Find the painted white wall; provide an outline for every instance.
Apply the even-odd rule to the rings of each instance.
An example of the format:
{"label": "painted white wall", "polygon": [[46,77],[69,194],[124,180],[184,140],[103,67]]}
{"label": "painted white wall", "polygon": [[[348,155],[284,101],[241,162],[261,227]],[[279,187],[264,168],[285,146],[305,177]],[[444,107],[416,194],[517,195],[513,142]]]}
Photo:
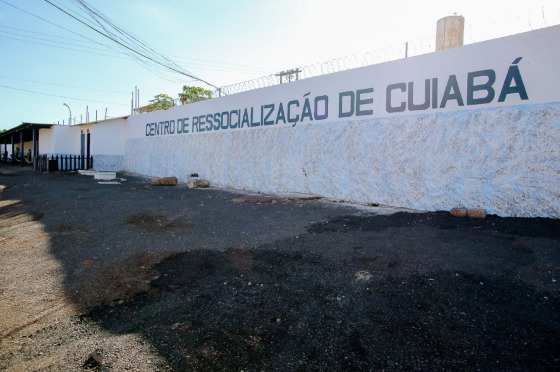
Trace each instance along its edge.
{"label": "painted white wall", "polygon": [[127,128],[128,124],[126,119],[116,119],[108,121],[95,125],[96,124],[87,126],[91,134],[91,150],[93,155],[124,155],[125,144],[128,137]]}
{"label": "painted white wall", "polygon": [[[80,139],[79,135],[80,131],[78,126],[61,126],[58,125],[51,127],[52,133],[52,149],[54,153],[59,154],[72,154],[76,155],[80,153]],[[43,139],[40,137],[40,143]]]}
{"label": "painted white wall", "polygon": [[127,123],[126,119],[118,118],[92,124],[86,124],[67,126],[55,125],[48,129],[41,129],[39,133],[40,149],[40,153],[51,153],[79,155],[81,152],[81,133],[86,134],[89,129],[91,136],[91,155],[123,155],[125,143],[127,139]]}
{"label": "painted white wall", "polygon": [[[539,216],[560,217],[560,88],[560,50],[548,47],[560,39],[560,26],[549,28],[450,50],[313,78],[179,107],[169,110],[134,116],[129,119],[129,137],[125,153],[125,170],[151,176],[175,176],[184,181],[193,171],[218,186],[273,193],[300,192],[359,202],[371,202],[427,210],[448,209],[459,206],[485,208],[491,213],[507,216]],[[259,119],[261,105],[299,99],[301,103],[308,92],[310,97],[329,95],[329,119],[321,121],[306,120],[296,123],[246,127],[242,129],[214,128],[203,133],[193,131],[192,124],[188,134],[174,132],[157,135],[150,133],[150,125],[168,122],[176,128],[179,119],[188,118],[191,124],[195,116],[253,107]],[[422,103],[424,80],[438,76],[440,98],[450,75],[456,75],[465,104],[468,72],[490,69],[496,71],[496,98],[490,103],[461,107],[453,100],[447,107],[392,114],[386,110],[386,86],[395,83],[412,81],[417,83],[414,98]],[[343,91],[359,89],[373,87],[372,103],[365,106],[374,111],[364,116],[339,117],[338,94]],[[524,100],[518,95],[509,96],[503,103],[497,99],[509,68],[516,60],[530,97]],[[396,103],[407,95],[397,92]]]}
{"label": "painted white wall", "polygon": [[53,128],[40,128],[39,131],[39,154],[51,154],[55,152],[54,147],[54,132]]}
{"label": "painted white wall", "polygon": [[[80,148],[80,128],[92,131],[92,154],[103,156],[100,164],[150,176],[174,176],[185,181],[189,174],[195,172],[219,186],[273,193],[294,192],[308,193],[357,202],[370,202],[428,210],[448,209],[459,206],[485,208],[491,213],[507,216],[535,216],[560,217],[560,80],[560,48],[549,48],[560,39],[560,25],[549,28],[445,51],[313,78],[151,113],[134,116],[125,121],[106,122],[88,126],[53,127],[52,139],[55,152],[79,154]],[[503,102],[493,101],[485,104],[460,107],[454,100],[445,108],[431,107],[423,111],[391,113],[386,110],[386,86],[395,83],[413,81],[418,85],[413,99],[422,101],[424,79],[438,77],[440,99],[450,75],[456,75],[465,102],[468,73],[485,69],[495,69],[497,97],[510,65],[521,56],[518,66],[530,97],[524,101],[517,95],[511,95]],[[252,126],[241,129],[216,128],[203,132],[192,131],[193,117],[253,107],[256,118],[260,118],[260,106],[272,103],[285,105],[292,99],[313,98],[320,95],[329,96],[329,118],[321,121],[308,120],[265,126]],[[372,102],[364,105],[373,112],[363,116],[339,117],[339,92],[373,87]],[[188,133],[169,132],[164,135],[149,135],[150,124],[167,122],[175,126],[184,118],[189,118]],[[407,95],[397,94],[395,102]]]}
{"label": "painted white wall", "polygon": [[[512,106],[524,103],[543,103],[560,101],[560,75],[557,67],[560,63],[560,48],[550,48],[560,39],[560,25],[548,28],[446,50],[385,63],[358,68],[301,80],[292,83],[273,86],[177,107],[167,110],[136,115],[129,118],[129,137],[145,137],[149,123],[173,120],[176,127],[178,119],[189,118],[191,124],[195,116],[254,108],[254,117],[259,120],[261,105],[283,103],[285,109],[290,100],[297,99],[301,103],[295,113],[300,114],[306,97],[313,101],[316,96],[328,95],[329,118],[324,122],[424,114],[434,112],[450,112],[456,110],[477,110],[483,108]],[[426,110],[389,113],[386,108],[387,89],[390,84],[414,82],[414,103],[424,102],[424,87],[425,79],[437,78],[438,104],[435,108],[430,105]],[[495,96],[492,102],[478,105],[467,105],[467,85],[468,73],[488,69],[494,70],[496,75],[494,84]],[[364,95],[364,99],[372,98],[374,103],[363,105],[373,113],[364,116],[339,117],[339,93],[354,90],[373,88],[373,93]],[[508,95],[503,103],[498,98],[509,69],[514,61],[520,70],[529,96],[528,101],[515,94]],[[461,107],[456,100],[449,100],[442,109],[441,100],[450,76],[456,77],[464,103]],[[407,100],[407,93],[394,90],[390,94],[393,106]],[[484,84],[485,78],[476,80],[475,84]],[[247,126],[242,129],[224,129],[229,130],[247,130]],[[191,126],[188,136],[194,131]]]}
{"label": "painted white wall", "polygon": [[488,212],[506,216],[539,216],[560,217],[560,103],[556,103],[414,116],[405,116],[357,121],[302,125],[295,128],[280,127],[202,134],[195,136],[175,136],[131,139],[126,146],[125,169],[138,173],[155,176],[176,176],[182,180],[195,171],[215,185],[271,193],[295,192],[316,194],[343,200],[368,203],[372,202],[424,210],[447,210],[458,206],[487,208]]}
{"label": "painted white wall", "polygon": [[[66,126],[56,125],[48,129],[41,129],[39,134],[40,154],[60,154],[81,155],[81,134],[87,135],[88,130],[90,133],[90,154],[94,157],[93,165],[94,169],[116,171],[122,170],[122,162],[124,154],[124,147],[129,135],[127,131],[128,124],[125,118],[114,118],[95,123]],[[86,151],[86,138],[84,138],[84,151]]]}

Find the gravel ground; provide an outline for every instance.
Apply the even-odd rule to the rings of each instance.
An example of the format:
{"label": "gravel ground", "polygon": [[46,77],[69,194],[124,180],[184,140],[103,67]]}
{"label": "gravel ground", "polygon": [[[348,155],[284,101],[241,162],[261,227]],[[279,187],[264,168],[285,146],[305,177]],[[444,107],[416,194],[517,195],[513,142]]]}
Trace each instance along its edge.
{"label": "gravel ground", "polygon": [[294,200],[276,197],[249,196],[218,190],[189,190],[184,187],[153,187],[131,176],[121,185],[99,185],[86,176],[53,174],[39,175],[17,168],[0,168],[0,185],[8,186],[0,195],[0,370],[241,370],[246,371],[289,370],[558,370],[560,366],[560,220],[487,217],[483,220],[450,217],[448,213],[406,213],[383,208],[360,209],[319,200]]}

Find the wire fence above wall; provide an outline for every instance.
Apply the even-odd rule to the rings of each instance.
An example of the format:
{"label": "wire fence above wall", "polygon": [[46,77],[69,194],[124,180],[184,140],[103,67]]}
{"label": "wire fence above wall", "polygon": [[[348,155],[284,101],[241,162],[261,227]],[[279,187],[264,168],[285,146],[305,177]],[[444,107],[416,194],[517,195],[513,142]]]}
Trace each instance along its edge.
{"label": "wire fence above wall", "polygon": [[332,59],[325,61],[302,66],[290,66],[293,68],[278,73],[266,75],[253,79],[223,86],[215,90],[214,94],[216,97],[220,96],[229,95],[271,86],[288,83],[299,80],[366,66],[386,62],[431,52],[435,50],[435,42],[424,39],[408,42],[379,49],[372,50]]}

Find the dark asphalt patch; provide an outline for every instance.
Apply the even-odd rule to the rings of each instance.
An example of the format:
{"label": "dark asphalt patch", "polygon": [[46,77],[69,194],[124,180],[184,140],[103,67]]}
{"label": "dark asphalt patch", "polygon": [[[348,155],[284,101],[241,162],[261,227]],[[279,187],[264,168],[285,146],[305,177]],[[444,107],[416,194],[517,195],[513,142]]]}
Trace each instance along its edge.
{"label": "dark asphalt patch", "polygon": [[182,217],[171,218],[162,214],[161,215],[144,213],[138,213],[133,215],[128,216],[126,222],[130,225],[140,228],[147,231],[156,232],[163,232],[171,230],[191,230],[193,225],[189,221]]}
{"label": "dark asphalt patch", "polygon": [[172,254],[173,253],[160,252],[158,253],[147,253],[130,257],[123,261],[116,263],[106,263],[101,260],[90,257],[86,258],[80,262],[81,269],[89,278],[80,282],[80,284],[73,296],[74,303],[85,309],[92,306],[103,304],[122,303],[139,293],[150,291],[150,283],[154,278],[158,276],[153,266]]}
{"label": "dark asphalt patch", "polygon": [[[559,370],[560,239],[557,221],[542,219],[507,219],[491,216],[484,220],[458,219],[446,213],[402,214],[391,216],[369,216],[347,206],[320,202],[235,203],[231,200],[242,195],[216,190],[156,189],[133,177],[117,187],[107,188],[88,178],[56,174],[40,175],[30,173],[2,181],[13,185],[1,196],[12,201],[0,210],[3,231],[12,231],[21,225],[21,241],[12,236],[1,242],[9,248],[2,251],[11,264],[4,268],[12,285],[2,288],[8,304],[12,299],[29,311],[28,303],[43,303],[64,297],[64,305],[89,315],[77,318],[61,313],[59,320],[43,320],[38,330],[0,349],[0,368],[35,367],[52,357],[50,369],[81,369],[91,352],[103,346],[102,368],[164,370],[430,370]],[[170,221],[193,222],[192,228],[172,228]],[[27,236],[28,222],[42,227],[35,236]],[[44,263],[56,258],[52,270],[46,271]],[[34,212],[44,213],[39,222],[33,221]],[[127,223],[130,216],[137,216],[136,224]]]}
{"label": "dark asphalt patch", "polygon": [[560,240],[560,220],[545,218],[502,218],[495,216],[489,216],[484,219],[478,219],[454,217],[447,212],[421,213],[410,213],[401,212],[390,215],[381,215],[365,217],[359,216],[344,216],[309,226],[308,231],[315,233],[334,232],[369,231],[379,231],[390,228],[401,227],[414,227],[425,226],[444,230],[461,229],[473,229],[482,232],[491,232],[518,236],[533,237],[539,237]]}
{"label": "dark asphalt patch", "polygon": [[461,272],[440,271],[406,276],[376,275],[357,281],[354,274],[365,266],[358,262],[341,263],[304,252],[275,252],[267,250],[246,250],[241,255],[251,262],[251,270],[240,269],[234,258],[240,252],[196,250],[171,256],[154,267],[160,276],[150,284],[155,291],[138,295],[131,301],[121,305],[96,307],[89,314],[90,318],[116,333],[143,332],[175,368],[191,370],[370,370],[374,369],[395,370],[506,370],[560,367],[560,304],[558,297],[537,291],[514,277],[502,276],[482,276]]}

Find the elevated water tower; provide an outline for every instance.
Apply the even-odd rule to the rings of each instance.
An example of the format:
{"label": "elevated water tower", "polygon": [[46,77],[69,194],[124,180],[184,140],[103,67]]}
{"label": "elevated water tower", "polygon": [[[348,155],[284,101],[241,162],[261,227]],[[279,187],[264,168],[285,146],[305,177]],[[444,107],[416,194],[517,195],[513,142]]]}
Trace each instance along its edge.
{"label": "elevated water tower", "polygon": [[439,19],[437,23],[436,44],[436,51],[463,46],[464,38],[464,25],[465,21],[463,16],[457,15],[449,16]]}

